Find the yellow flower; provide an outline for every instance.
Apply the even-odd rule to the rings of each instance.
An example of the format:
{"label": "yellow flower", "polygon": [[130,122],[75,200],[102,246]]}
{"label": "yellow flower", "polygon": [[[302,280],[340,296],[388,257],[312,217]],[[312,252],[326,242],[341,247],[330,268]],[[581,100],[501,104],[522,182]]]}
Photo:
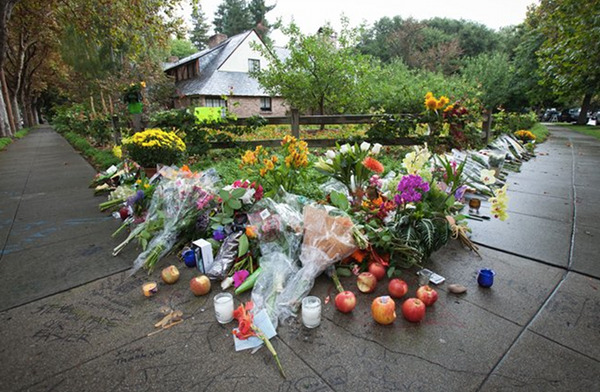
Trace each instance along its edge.
{"label": "yellow flower", "polygon": [[448,105],[444,110],[444,112],[448,112],[454,109],[454,105]]}
{"label": "yellow flower", "polygon": [[143,80],[142,82],[141,80],[140,85],[142,88],[146,88],[146,84]]}
{"label": "yellow flower", "polygon": [[437,109],[441,109],[442,108],[449,103],[449,101],[448,97],[444,96],[442,96],[437,103]]}
{"label": "yellow flower", "polygon": [[122,157],[122,151],[121,146],[114,146],[112,150],[113,155],[119,159],[123,158]]}
{"label": "yellow flower", "polygon": [[438,101],[434,98],[436,97],[430,97],[425,100],[425,104],[426,108],[433,111],[436,110],[438,103]]}

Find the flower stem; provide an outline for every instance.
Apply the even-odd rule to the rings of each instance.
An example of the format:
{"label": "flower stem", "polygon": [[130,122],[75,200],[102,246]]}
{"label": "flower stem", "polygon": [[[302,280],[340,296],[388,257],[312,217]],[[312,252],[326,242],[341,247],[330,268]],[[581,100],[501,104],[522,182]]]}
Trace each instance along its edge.
{"label": "flower stem", "polygon": [[337,274],[337,271],[334,266],[332,269],[332,274],[331,276],[336,288],[340,293],[344,291],[344,289],[341,283]]}
{"label": "flower stem", "polygon": [[285,373],[281,364],[277,353],[269,340],[264,334],[257,326],[253,325],[253,329],[256,331],[257,335],[265,344],[268,350],[270,351],[274,358],[278,366],[280,372],[283,377],[286,378],[286,377]]}

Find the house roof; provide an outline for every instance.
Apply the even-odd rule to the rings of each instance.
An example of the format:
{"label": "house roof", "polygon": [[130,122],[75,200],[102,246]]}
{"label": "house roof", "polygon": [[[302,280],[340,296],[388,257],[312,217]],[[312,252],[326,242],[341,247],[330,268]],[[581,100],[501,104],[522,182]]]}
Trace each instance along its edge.
{"label": "house roof", "polygon": [[[257,80],[253,78],[246,72],[237,72],[217,71],[220,67],[253,31],[252,30],[233,36],[229,38],[213,48],[207,49],[182,59],[175,63],[170,64],[165,67],[163,71],[167,71],[195,60],[199,61],[199,75],[193,78],[176,82],[176,88],[179,95],[187,96],[202,95],[211,95],[260,96],[267,96],[269,95],[260,85]],[[280,56],[279,50],[274,54]]]}

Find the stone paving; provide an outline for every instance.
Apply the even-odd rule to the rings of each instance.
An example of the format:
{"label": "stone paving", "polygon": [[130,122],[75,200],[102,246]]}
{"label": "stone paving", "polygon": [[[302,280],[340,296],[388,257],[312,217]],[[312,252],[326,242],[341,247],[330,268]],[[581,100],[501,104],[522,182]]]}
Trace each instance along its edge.
{"label": "stone paving", "polygon": [[[282,379],[268,350],[235,353],[231,331],[235,324],[219,325],[214,318],[212,295],[195,298],[186,285],[194,272],[182,266],[180,283],[170,286],[161,284],[159,294],[149,299],[141,296],[141,284],[148,279],[159,280],[157,272],[150,277],[141,272],[129,278],[127,271],[136,255],[133,245],[116,259],[109,254],[117,241],[109,237],[119,224],[96,208],[100,201],[87,186],[95,171],[57,134],[47,127],[35,130],[0,153],[0,274],[6,281],[0,289],[0,391],[398,391],[551,391],[600,391],[600,265],[598,258],[600,231],[597,220],[600,210],[594,193],[600,189],[600,143],[594,139],[551,126],[552,137],[538,148],[538,156],[523,165],[521,173],[509,174],[509,220],[471,223],[474,240],[481,246],[481,258],[453,243],[434,255],[427,266],[448,279],[439,288],[440,298],[419,326],[399,318],[390,326],[379,326],[370,318],[371,299],[386,292],[382,283],[374,294],[358,295],[359,305],[350,315],[336,311],[332,302],[324,305],[322,325],[311,331],[295,320],[278,327],[278,337],[272,339],[288,377]],[[175,327],[150,335],[165,308],[183,310],[185,320]],[[493,288],[479,289],[475,279],[477,269],[490,266],[497,274]],[[320,276],[312,292],[323,299],[336,292],[331,282]],[[448,283],[463,283],[469,291],[461,297],[447,292]],[[413,295],[417,285],[413,270],[404,275]],[[353,278],[341,280],[347,288],[357,292]],[[235,300],[247,300],[249,294]]]}

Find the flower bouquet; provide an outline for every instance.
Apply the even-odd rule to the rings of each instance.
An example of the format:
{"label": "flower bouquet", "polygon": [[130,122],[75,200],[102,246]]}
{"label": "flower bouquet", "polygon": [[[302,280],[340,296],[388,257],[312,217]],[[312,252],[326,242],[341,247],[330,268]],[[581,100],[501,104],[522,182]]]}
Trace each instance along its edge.
{"label": "flower bouquet", "polygon": [[353,234],[354,225],[351,219],[340,211],[332,207],[307,205],[303,210],[304,226],[304,235],[301,247],[300,259],[302,267],[295,276],[291,278],[279,297],[277,301],[281,308],[280,319],[286,319],[295,314],[302,300],[310,291],[314,284],[315,278],[331,265],[351,255],[357,248]]}
{"label": "flower bouquet", "polygon": [[162,168],[160,173],[164,177],[156,187],[145,221],[137,226],[123,242],[114,249],[113,256],[117,255],[125,246],[135,238],[140,238],[144,251],[135,259],[131,274],[135,273],[142,266],[152,271],[157,261],[165,255],[175,244],[179,234],[185,231],[190,227],[195,225],[198,217],[214,197],[215,191],[215,183],[219,180],[213,169],[202,173],[192,172],[185,166],[183,169]]}

